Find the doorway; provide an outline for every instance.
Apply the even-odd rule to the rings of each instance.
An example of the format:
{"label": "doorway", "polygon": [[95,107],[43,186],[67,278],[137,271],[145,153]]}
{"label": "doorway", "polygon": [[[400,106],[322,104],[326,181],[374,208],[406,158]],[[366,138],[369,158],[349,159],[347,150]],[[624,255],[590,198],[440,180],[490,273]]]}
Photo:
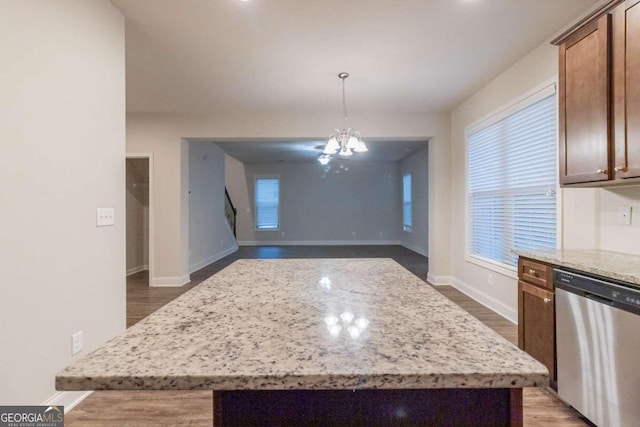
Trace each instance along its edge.
{"label": "doorway", "polygon": [[151,241],[152,230],[151,217],[151,155],[128,155],[126,159],[126,274],[128,278],[134,278],[138,281],[143,281],[147,286],[151,283],[152,271],[151,265],[152,261],[151,252],[152,248]]}

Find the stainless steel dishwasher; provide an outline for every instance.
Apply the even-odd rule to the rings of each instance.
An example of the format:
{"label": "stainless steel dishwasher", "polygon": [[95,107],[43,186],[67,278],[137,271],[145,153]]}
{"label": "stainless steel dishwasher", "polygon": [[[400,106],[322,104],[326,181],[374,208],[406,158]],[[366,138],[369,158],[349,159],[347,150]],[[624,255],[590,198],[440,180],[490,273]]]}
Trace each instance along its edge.
{"label": "stainless steel dishwasher", "polygon": [[565,270],[554,269],[554,283],[556,287],[556,321],[557,375],[558,395],[596,425],[602,427],[616,427],[640,426],[640,288]]}

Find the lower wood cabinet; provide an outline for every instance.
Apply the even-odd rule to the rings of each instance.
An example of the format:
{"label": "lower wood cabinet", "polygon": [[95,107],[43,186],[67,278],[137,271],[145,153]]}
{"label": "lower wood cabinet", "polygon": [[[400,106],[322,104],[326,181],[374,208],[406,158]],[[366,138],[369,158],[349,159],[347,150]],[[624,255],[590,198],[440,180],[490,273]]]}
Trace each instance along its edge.
{"label": "lower wood cabinet", "polygon": [[518,344],[520,348],[528,353],[545,365],[549,370],[551,387],[556,388],[556,371],[555,366],[556,362],[555,349],[555,321],[554,292],[519,280],[518,285]]}

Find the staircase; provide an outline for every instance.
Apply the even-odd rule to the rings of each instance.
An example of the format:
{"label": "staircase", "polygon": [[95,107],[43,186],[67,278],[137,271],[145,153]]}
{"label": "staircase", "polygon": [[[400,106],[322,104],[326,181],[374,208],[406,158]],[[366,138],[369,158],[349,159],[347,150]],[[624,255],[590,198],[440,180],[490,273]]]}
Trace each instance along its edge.
{"label": "staircase", "polygon": [[237,210],[234,206],[227,189],[225,186],[225,216],[230,227],[233,232],[233,236],[237,238],[236,227]]}

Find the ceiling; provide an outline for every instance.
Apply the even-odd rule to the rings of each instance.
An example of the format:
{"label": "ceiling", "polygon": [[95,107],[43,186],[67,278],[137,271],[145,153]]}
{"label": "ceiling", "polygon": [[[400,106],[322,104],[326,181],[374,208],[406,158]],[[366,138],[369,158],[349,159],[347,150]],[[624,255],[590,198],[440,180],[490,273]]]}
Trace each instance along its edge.
{"label": "ceiling", "polygon": [[[591,0],[164,0],[111,0],[126,16],[127,112],[198,114],[250,114],[256,112],[303,112],[310,115],[341,110],[341,82],[336,75],[343,70],[352,73],[346,82],[347,104],[353,117],[364,111],[388,113],[449,111],[531,50],[552,36],[596,2]],[[215,141],[229,154],[246,163],[315,161],[326,141],[292,140]],[[367,140],[370,152],[355,156],[347,161],[397,161],[426,146],[426,141],[397,141]]]}
{"label": "ceiling", "polygon": [[[245,163],[305,162],[316,161],[327,142],[318,140],[312,141],[296,140],[286,141],[254,140],[252,141],[215,141],[226,153]],[[355,153],[351,158],[345,159],[338,156],[332,156],[339,161],[360,162],[395,162],[403,159],[422,149],[427,147],[427,141],[403,140],[366,140],[369,152],[365,153]],[[210,140],[201,139],[200,141],[212,142]]]}
{"label": "ceiling", "polygon": [[347,101],[351,111],[435,112],[449,111],[527,53],[553,35],[597,1],[592,0],[250,0],[111,0],[126,16],[127,111],[134,112],[213,113],[222,111],[244,114],[256,111],[293,111],[314,112],[340,110],[341,87],[337,74],[343,70],[352,73],[347,82]]}

